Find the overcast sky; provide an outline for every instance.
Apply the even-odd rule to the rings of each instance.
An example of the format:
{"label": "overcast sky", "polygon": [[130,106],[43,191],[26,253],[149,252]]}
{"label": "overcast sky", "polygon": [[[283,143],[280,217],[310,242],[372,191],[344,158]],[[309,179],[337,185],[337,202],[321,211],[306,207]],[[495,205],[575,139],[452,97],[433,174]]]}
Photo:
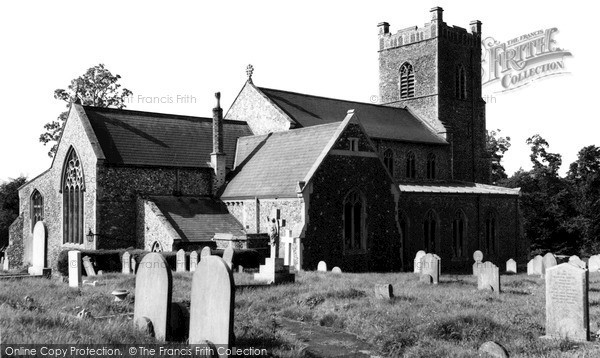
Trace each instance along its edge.
{"label": "overcast sky", "polygon": [[[485,88],[488,129],[498,129],[512,138],[512,146],[505,158],[505,166],[510,174],[521,167],[530,168],[526,137],[538,133],[549,141],[551,151],[563,154],[563,173],[584,145],[600,145],[598,117],[596,113],[599,80],[598,63],[600,51],[594,30],[599,6],[593,2],[509,1],[349,1],[319,1],[294,2],[272,1],[176,1],[164,2],[104,1],[100,2],[64,1],[7,1],[0,4],[0,102],[2,110],[0,133],[0,181],[23,175],[32,178],[50,166],[47,150],[38,140],[44,124],[54,119],[64,108],[64,104],[53,98],[54,89],[67,87],[69,82],[94,64],[103,63],[113,72],[122,76],[122,84],[135,93],[128,109],[210,117],[216,91],[222,91],[222,105],[227,109],[246,80],[245,68],[250,62],[254,67],[254,83],[259,86],[365,102],[378,94],[377,22],[388,21],[392,31],[429,22],[431,6],[443,6],[445,23],[468,28],[469,21],[477,19],[483,22],[483,37],[492,37],[501,42],[542,29],[556,27],[559,31],[554,37],[557,46],[570,51],[574,55],[564,60],[567,75],[549,77],[509,93],[495,94]],[[146,103],[137,96],[173,98],[172,103]],[[187,103],[177,103],[177,96],[190,96]]]}

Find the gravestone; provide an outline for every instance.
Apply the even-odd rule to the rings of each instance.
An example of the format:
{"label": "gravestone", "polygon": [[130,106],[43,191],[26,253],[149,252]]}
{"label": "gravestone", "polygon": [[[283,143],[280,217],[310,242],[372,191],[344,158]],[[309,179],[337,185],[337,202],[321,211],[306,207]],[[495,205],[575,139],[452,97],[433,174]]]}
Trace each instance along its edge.
{"label": "gravestone", "polygon": [[190,255],[190,272],[195,272],[197,268],[198,262],[198,253],[197,251],[193,251]]}
{"label": "gravestone", "polygon": [[122,273],[125,274],[130,274],[131,272],[131,256],[129,252],[124,252],[122,258]]}
{"label": "gravestone", "polygon": [[512,259],[507,260],[506,265],[506,272],[509,273],[517,273],[517,266],[516,261],[511,258]]}
{"label": "gravestone", "polygon": [[0,268],[1,266],[3,270],[4,267],[4,261],[5,263],[4,253],[2,253],[2,257],[0,257]]}
{"label": "gravestone", "polygon": [[497,294],[501,293],[499,268],[491,262],[484,262],[479,269],[478,282],[478,290],[490,290]]}
{"label": "gravestone", "polygon": [[135,257],[131,257],[131,267],[132,273],[136,274],[136,269],[137,263]]}
{"label": "gravestone", "polygon": [[570,257],[568,263],[570,263],[578,267],[585,269],[587,266],[585,262],[580,259],[577,255],[574,255]]}
{"label": "gravestone", "polygon": [[533,259],[532,259],[528,261],[527,266],[527,275],[533,275]]}
{"label": "gravestone", "polygon": [[207,246],[205,246],[201,251],[201,258],[208,256],[211,256],[211,248]]}
{"label": "gravestone", "polygon": [[388,299],[388,300],[394,297],[393,290],[393,286],[390,284],[376,284],[374,289],[375,293],[375,297],[379,299]]}
{"label": "gravestone", "polygon": [[231,270],[233,267],[233,263],[232,262],[233,260],[234,250],[232,246],[229,246],[224,250],[223,255],[223,259],[225,262],[229,267]]}
{"label": "gravestone", "polygon": [[504,347],[497,343],[492,341],[487,341],[481,345],[478,351],[485,357],[502,358],[509,358],[508,353]]}
{"label": "gravestone", "polygon": [[327,270],[327,265],[324,261],[320,261],[318,264],[317,269],[317,271],[326,272]]}
{"label": "gravestone", "polygon": [[567,339],[574,341],[586,341],[590,340],[588,308],[589,310],[588,293],[588,271],[570,263],[564,263],[547,269],[545,277],[546,289],[546,338]]}
{"label": "gravestone", "polygon": [[225,356],[223,351],[233,346],[234,342],[233,328],[235,287],[232,272],[228,265],[218,256],[209,256],[201,260],[193,276],[191,293],[190,316],[189,344],[201,344],[207,342],[224,348],[218,352],[220,356]]}
{"label": "gravestone", "polygon": [[47,233],[45,225],[43,221],[38,221],[35,225],[33,230],[32,251],[32,266],[28,268],[29,275],[42,275],[46,264],[46,245]]}
{"label": "gravestone", "polygon": [[543,273],[543,257],[539,255],[538,255],[533,258],[533,264],[532,268],[534,276],[535,275],[542,275]]}
{"label": "gravestone", "polygon": [[542,267],[542,275],[544,275],[547,269],[557,265],[557,261],[555,257],[552,253],[548,253],[543,257],[542,262],[543,262]]}
{"label": "gravestone", "polygon": [[163,256],[158,253],[150,253],[144,256],[140,263],[136,277],[135,294],[134,319],[135,327],[142,330],[147,330],[150,326],[155,338],[159,341],[170,340],[170,314],[172,294],[172,276],[170,267]]}
{"label": "gravestone", "polygon": [[7,256],[5,256],[3,264],[3,269],[4,271],[8,271],[10,267],[9,264],[9,257]]}
{"label": "gravestone", "polygon": [[81,257],[81,252],[76,250],[68,251],[68,262],[69,270],[68,268],[69,278],[69,287],[79,288],[82,282]]}
{"label": "gravestone", "polygon": [[337,266],[335,266],[331,271],[332,273],[336,273],[337,274],[342,273],[342,270]]}
{"label": "gravestone", "polygon": [[600,255],[594,255],[590,257],[588,261],[588,268],[590,273],[594,272],[598,272],[600,269]]}
{"label": "gravestone", "polygon": [[439,269],[440,260],[438,256],[429,253],[421,258],[421,277],[419,281],[431,284],[439,284],[440,267]]}
{"label": "gravestone", "polygon": [[473,254],[474,263],[472,267],[472,270],[473,276],[478,276],[479,272],[479,269],[482,263],[483,258],[483,254],[480,250],[476,250]]}
{"label": "gravestone", "polygon": [[86,256],[82,258],[82,260],[84,268],[88,277],[95,276],[96,276],[95,269],[94,271],[93,265],[90,260],[90,257]]}
{"label": "gravestone", "polygon": [[186,270],[186,255],[184,249],[179,249],[181,250],[177,251],[176,258],[176,272],[185,272]]}
{"label": "gravestone", "polygon": [[420,265],[421,263],[421,259],[424,255],[425,257],[426,252],[422,250],[421,250],[416,253],[414,261],[414,273],[419,273],[420,275],[421,269]]}

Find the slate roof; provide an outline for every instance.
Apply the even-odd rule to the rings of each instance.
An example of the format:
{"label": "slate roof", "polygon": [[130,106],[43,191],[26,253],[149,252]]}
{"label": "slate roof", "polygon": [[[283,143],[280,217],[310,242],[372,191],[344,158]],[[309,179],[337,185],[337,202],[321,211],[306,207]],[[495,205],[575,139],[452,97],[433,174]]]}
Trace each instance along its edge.
{"label": "slate roof", "polygon": [[423,193],[452,194],[460,193],[458,194],[476,194],[499,195],[519,195],[520,191],[520,188],[508,188],[491,185],[465,182],[444,182],[440,183],[429,183],[407,184],[399,184],[400,192]]}
{"label": "slate roof", "polygon": [[236,236],[244,236],[245,232],[241,223],[227,211],[226,205],[222,202],[211,198],[201,197],[154,196],[149,198],[150,201],[154,202],[166,218],[185,241],[207,241],[212,239],[215,233],[230,233]]}
{"label": "slate roof", "polygon": [[[115,109],[114,109],[85,106],[83,107],[99,143],[108,164],[154,166],[185,167],[208,167],[212,150],[212,118],[208,118]],[[235,154],[237,138],[252,134],[246,122],[229,120],[224,120],[223,124],[224,142],[224,151],[227,155],[226,159],[227,167],[232,168]]]}
{"label": "slate roof", "polygon": [[349,109],[354,109],[359,116],[367,134],[372,138],[376,138],[412,142],[434,144],[449,144],[407,109],[321,97],[260,87],[259,90],[263,93],[290,117],[300,127],[306,127],[328,123],[342,121]]}
{"label": "slate roof", "polygon": [[265,135],[239,138],[238,157],[247,159],[235,161],[237,166],[233,177],[222,193],[221,198],[276,197],[296,197],[298,181],[303,181],[308,173],[340,126],[339,122],[273,133]]}

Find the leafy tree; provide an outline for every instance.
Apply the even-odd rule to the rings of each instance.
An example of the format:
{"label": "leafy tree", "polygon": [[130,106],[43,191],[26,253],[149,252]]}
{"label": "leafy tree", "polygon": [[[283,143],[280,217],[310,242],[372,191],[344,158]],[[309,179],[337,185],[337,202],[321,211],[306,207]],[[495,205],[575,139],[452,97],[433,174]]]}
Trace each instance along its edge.
{"label": "leafy tree", "polygon": [[507,178],[505,168],[501,165],[501,161],[504,155],[511,145],[510,143],[511,137],[500,137],[500,129],[497,130],[487,131],[486,138],[486,145],[488,153],[491,158],[491,177],[492,183],[497,183]]}
{"label": "leafy tree", "polygon": [[0,249],[8,245],[9,227],[18,216],[19,214],[19,203],[18,188],[24,184],[28,180],[22,176],[15,179],[11,179],[7,182],[0,184]]}
{"label": "leafy tree", "polygon": [[[121,84],[118,83],[121,77],[120,75],[113,75],[102,63],[90,68],[82,75],[77,78],[73,79],[67,89],[56,89],[54,93],[54,98],[67,102],[66,107],[69,108],[71,103],[79,99],[83,105],[101,107],[110,107],[122,109],[126,107],[125,102],[126,97],[131,96],[132,92],[125,88],[121,89]],[[52,158],[54,155],[68,114],[68,110],[61,113],[57,119],[44,125],[45,132],[40,135],[39,139],[44,145],[51,144],[52,146],[48,154]]]}

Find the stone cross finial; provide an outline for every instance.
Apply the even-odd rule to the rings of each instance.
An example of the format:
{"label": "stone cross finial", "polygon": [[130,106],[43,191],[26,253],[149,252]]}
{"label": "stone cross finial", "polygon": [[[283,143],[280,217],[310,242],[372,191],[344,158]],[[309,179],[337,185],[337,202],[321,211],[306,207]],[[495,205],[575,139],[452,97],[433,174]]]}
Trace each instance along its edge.
{"label": "stone cross finial", "polygon": [[248,79],[248,81],[252,83],[252,76],[254,71],[254,67],[250,64],[246,67],[246,72]]}
{"label": "stone cross finial", "polygon": [[216,100],[217,98],[217,103],[215,108],[220,108],[220,100],[221,96],[220,92],[216,92],[215,94]]}

